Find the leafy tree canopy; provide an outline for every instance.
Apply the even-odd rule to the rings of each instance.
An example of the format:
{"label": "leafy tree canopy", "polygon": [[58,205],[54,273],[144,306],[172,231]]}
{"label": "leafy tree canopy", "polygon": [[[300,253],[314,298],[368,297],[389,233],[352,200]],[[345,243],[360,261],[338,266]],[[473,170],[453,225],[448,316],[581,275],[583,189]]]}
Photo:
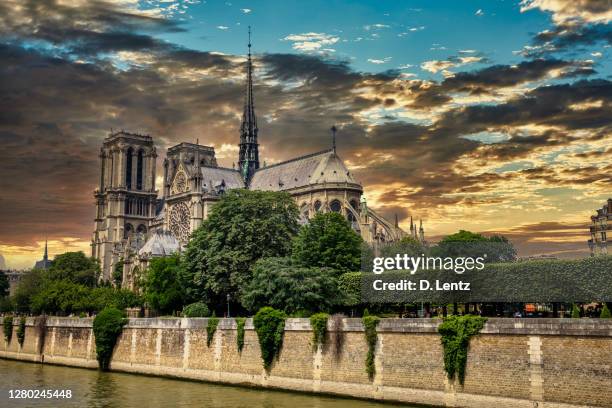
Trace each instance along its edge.
{"label": "leafy tree canopy", "polygon": [[81,284],[90,287],[95,286],[100,270],[98,262],[93,258],[88,257],[81,251],[77,252],[69,252],[56,256],[53,262],[44,275],[47,280],[55,281],[66,280],[77,284]]}
{"label": "leafy tree canopy", "polygon": [[85,303],[90,293],[90,289],[83,285],[70,282],[66,280],[54,281],[46,283],[41,291],[34,295],[31,299],[31,309],[34,313],[39,314],[45,313],[50,314],[55,314],[60,313],[67,314],[82,311]]}
{"label": "leafy tree canopy", "polygon": [[165,257],[153,258],[146,273],[144,287],[144,297],[148,304],[154,309],[162,313],[171,313],[182,309],[184,298],[183,290],[179,282],[180,259],[178,255],[172,255]]}
{"label": "leafy tree canopy", "polygon": [[308,267],[293,264],[290,258],[284,258],[265,258],[258,261],[253,268],[253,277],[250,283],[243,288],[242,295],[242,304],[247,310],[255,311],[264,306],[270,306],[290,314],[300,311],[316,312],[321,311],[330,311],[338,295],[336,278],[334,276],[334,271],[328,268]]}
{"label": "leafy tree canopy", "polygon": [[309,267],[324,267],[331,268],[341,273],[360,270],[362,239],[351,227],[347,220],[340,213],[329,212],[327,213],[319,213],[307,224],[302,227],[293,243],[293,258],[295,263]]}
{"label": "leafy tree canopy", "polygon": [[[428,253],[428,248],[419,241],[414,238],[410,236],[404,236],[401,240],[385,245],[381,248],[381,256],[386,257],[393,257],[398,254],[402,255],[406,254],[412,257],[419,257]],[[373,269],[369,269],[370,272]]]}
{"label": "leafy tree canopy", "polygon": [[498,235],[486,237],[481,234],[460,230],[459,232],[445,237],[432,249],[432,255],[436,256],[451,257],[484,257],[484,263],[505,262],[515,261],[517,256],[516,250],[511,242],[505,237]]}
{"label": "leafy tree canopy", "polygon": [[289,255],[291,248],[291,240],[298,230],[298,210],[294,201],[288,193],[256,191],[238,189],[227,192],[214,206],[210,215],[194,233],[184,253],[181,278],[191,301],[207,299],[214,304],[225,302],[226,295],[230,294],[232,299],[239,300],[240,288],[246,285],[251,279],[251,269],[254,263],[261,258],[285,256]]}
{"label": "leafy tree canopy", "polygon": [[110,287],[89,288],[87,286],[63,280],[64,281],[50,281],[44,282],[41,290],[34,294],[31,298],[29,308],[24,308],[23,311],[31,310],[34,313],[58,314],[67,315],[72,313],[87,312],[91,313],[100,311],[107,307],[113,307],[122,310],[129,307],[137,307],[142,305],[142,298],[129,290],[117,289]]}
{"label": "leafy tree canopy", "polygon": [[21,278],[13,296],[14,300],[14,305],[17,312],[25,313],[29,311],[31,302],[33,297],[42,290],[43,274],[43,270],[37,269],[32,269],[24,274]]}
{"label": "leafy tree canopy", "polygon": [[0,298],[8,296],[9,292],[9,283],[7,275],[2,271],[0,271]]}

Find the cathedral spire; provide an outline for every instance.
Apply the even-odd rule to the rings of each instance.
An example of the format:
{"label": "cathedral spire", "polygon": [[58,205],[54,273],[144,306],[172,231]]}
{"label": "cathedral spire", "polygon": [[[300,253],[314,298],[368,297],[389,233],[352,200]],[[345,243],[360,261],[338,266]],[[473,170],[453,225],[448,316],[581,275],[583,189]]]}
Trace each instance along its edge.
{"label": "cathedral spire", "polygon": [[259,168],[258,143],[257,139],[258,131],[254,107],[253,88],[253,80],[252,75],[253,71],[253,67],[251,55],[251,30],[249,25],[248,57],[247,61],[245,99],[242,121],[240,130],[239,169],[241,171],[247,185],[250,181],[254,172]]}
{"label": "cathedral spire", "polygon": [[48,261],[48,242],[46,237],[45,242],[45,246],[43,259],[46,265]]}
{"label": "cathedral spire", "polygon": [[332,148],[334,155],[336,152],[336,135],[337,129],[335,125],[333,125],[330,130],[331,130],[332,134]]}

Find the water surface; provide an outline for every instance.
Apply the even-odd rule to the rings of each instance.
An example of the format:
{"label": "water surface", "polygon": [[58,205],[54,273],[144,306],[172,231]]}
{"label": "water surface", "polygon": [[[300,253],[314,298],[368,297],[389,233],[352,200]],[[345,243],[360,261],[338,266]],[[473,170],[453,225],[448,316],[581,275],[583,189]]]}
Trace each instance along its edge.
{"label": "water surface", "polygon": [[[152,408],[191,407],[236,408],[299,408],[303,407],[322,408],[389,408],[388,404],[324,396],[237,387],[121,373],[104,373],[93,370],[5,360],[0,359],[0,407],[103,407]],[[10,389],[71,390],[72,399],[34,399],[22,400],[9,398]]]}

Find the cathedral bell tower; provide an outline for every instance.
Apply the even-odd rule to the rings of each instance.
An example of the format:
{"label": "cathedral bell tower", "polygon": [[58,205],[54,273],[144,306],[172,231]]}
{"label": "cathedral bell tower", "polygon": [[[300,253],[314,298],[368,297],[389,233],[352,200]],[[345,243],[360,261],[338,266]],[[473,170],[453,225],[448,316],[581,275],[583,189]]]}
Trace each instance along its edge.
{"label": "cathedral bell tower", "polygon": [[127,244],[134,239],[136,233],[146,239],[151,222],[154,218],[157,198],[155,187],[156,151],[151,136],[142,135],[121,131],[110,134],[104,141],[100,153],[100,171],[99,188],[94,191],[96,202],[95,227],[92,239],[92,256],[99,260],[103,279],[107,280],[111,279],[113,267],[119,260]]}
{"label": "cathedral bell tower", "polygon": [[259,167],[258,142],[258,131],[254,107],[253,90],[253,82],[252,75],[253,67],[251,55],[251,33],[249,28],[248,55],[246,72],[247,76],[244,107],[242,121],[240,129],[239,160],[239,169],[245,181],[247,187],[254,173]]}

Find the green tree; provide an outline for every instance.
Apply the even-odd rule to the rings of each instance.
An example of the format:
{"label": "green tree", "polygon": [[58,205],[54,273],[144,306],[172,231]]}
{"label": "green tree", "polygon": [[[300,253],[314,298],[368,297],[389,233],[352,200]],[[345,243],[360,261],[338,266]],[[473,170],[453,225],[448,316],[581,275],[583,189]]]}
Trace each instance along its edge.
{"label": "green tree", "polygon": [[290,258],[265,258],[256,262],[253,269],[253,277],[250,283],[242,289],[242,304],[247,310],[255,311],[264,306],[270,306],[290,314],[300,311],[316,312],[330,310],[338,296],[337,281],[334,275],[334,271],[327,268],[307,267],[293,264]]}
{"label": "green tree", "polygon": [[206,317],[210,316],[210,311],[206,304],[202,302],[196,302],[185,306],[182,313],[183,317],[193,318],[198,317]]}
{"label": "green tree", "polygon": [[52,281],[45,283],[41,291],[34,295],[31,300],[31,311],[38,314],[44,313],[51,314],[59,314],[57,313],[68,314],[78,312],[83,310],[83,306],[90,294],[90,289],[83,285],[64,280],[59,281]]}
{"label": "green tree", "polygon": [[23,275],[15,291],[13,298],[16,312],[25,313],[30,311],[30,308],[33,297],[42,290],[43,280],[43,270],[37,269],[32,269]]}
{"label": "green tree", "polygon": [[324,267],[331,268],[341,273],[355,271],[360,269],[362,239],[351,227],[347,220],[340,213],[329,212],[327,213],[319,213],[307,224],[301,228],[293,244],[293,258],[295,263],[309,267]]}
{"label": "green tree", "polygon": [[602,318],[608,319],[612,318],[612,314],[606,303],[604,303],[603,306],[602,310],[600,314],[600,318],[604,319]]}
{"label": "green tree", "polygon": [[143,305],[143,301],[142,297],[131,291],[126,289],[118,289],[111,287],[98,287],[90,290],[87,297],[83,298],[83,303],[75,305],[80,311],[98,312],[106,308],[115,308],[121,310],[134,307],[139,307]]}
{"label": "green tree", "polygon": [[[412,257],[419,257],[428,253],[428,248],[421,242],[410,236],[405,236],[398,241],[383,245],[379,254],[383,257],[388,257],[392,258],[399,254],[402,256],[405,254]],[[371,262],[369,268],[363,269],[368,272],[373,271]]]}
{"label": "green tree", "polygon": [[460,230],[459,232],[445,237],[432,249],[433,256],[450,257],[471,257],[475,258],[485,256],[484,263],[509,262],[516,260],[516,251],[513,245],[507,238],[498,235],[490,237],[486,237],[481,234]]}
{"label": "green tree", "polygon": [[123,259],[120,259],[115,265],[113,269],[113,272],[112,277],[114,285],[119,288],[121,287],[123,279],[123,271],[124,263]]}
{"label": "green tree", "polygon": [[251,268],[257,260],[267,257],[288,256],[291,249],[291,240],[298,230],[298,210],[294,201],[288,193],[255,191],[239,189],[227,192],[214,206],[209,217],[194,233],[183,256],[181,279],[191,302],[206,298],[210,304],[222,304],[229,293],[233,301],[239,301],[240,289],[251,280]]}
{"label": "green tree", "polygon": [[2,271],[0,271],[0,298],[3,298],[9,295],[9,290],[10,286],[7,275]]}
{"label": "green tree", "polygon": [[106,371],[109,367],[117,340],[121,334],[123,327],[127,322],[123,312],[114,308],[106,308],[99,313],[95,318],[93,322],[93,329],[96,347],[96,356],[99,363],[100,370]]}
{"label": "green tree", "polygon": [[44,275],[46,280],[56,281],[65,280],[90,287],[95,286],[100,270],[98,262],[94,258],[86,257],[82,251],[77,252],[69,252],[56,256],[53,262]]}
{"label": "green tree", "polygon": [[573,304],[572,307],[571,314],[571,318],[580,318],[580,308],[575,304]]}
{"label": "green tree", "polygon": [[184,298],[184,292],[178,280],[180,265],[180,258],[177,254],[165,257],[153,258],[146,273],[144,288],[144,296],[147,303],[154,309],[160,312],[169,314],[182,309]]}

